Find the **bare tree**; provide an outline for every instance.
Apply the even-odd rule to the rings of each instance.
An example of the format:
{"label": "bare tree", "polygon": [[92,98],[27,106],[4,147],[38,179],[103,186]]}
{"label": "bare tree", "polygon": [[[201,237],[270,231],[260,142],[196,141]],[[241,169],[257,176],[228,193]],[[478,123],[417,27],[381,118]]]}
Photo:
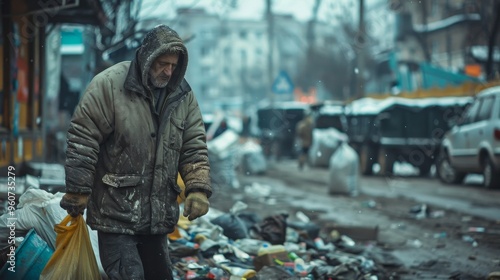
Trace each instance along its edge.
{"label": "bare tree", "polygon": [[[304,58],[302,70],[295,79],[298,86],[306,89],[316,86],[319,81],[323,84],[326,90],[331,94],[330,98],[335,99],[342,99],[355,97],[357,92],[356,87],[356,70],[355,59],[362,53],[365,55],[364,64],[367,71],[373,66],[374,62],[370,52],[373,46],[377,45],[377,41],[366,32],[360,32],[350,13],[348,6],[340,6],[343,9],[342,16],[338,17],[339,27],[331,27],[340,31],[331,32],[330,36],[322,39],[328,42],[327,47],[321,47],[315,44],[316,40],[315,24],[317,23],[318,10],[321,4],[321,0],[316,0],[313,9],[313,15],[307,26],[308,47]],[[345,96],[345,89],[350,88],[349,92],[349,96]]]}

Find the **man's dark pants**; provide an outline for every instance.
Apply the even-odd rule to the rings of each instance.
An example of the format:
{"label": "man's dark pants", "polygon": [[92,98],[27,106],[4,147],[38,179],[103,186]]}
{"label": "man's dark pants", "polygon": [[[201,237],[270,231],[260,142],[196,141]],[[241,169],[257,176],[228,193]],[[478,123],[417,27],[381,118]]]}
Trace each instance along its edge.
{"label": "man's dark pants", "polygon": [[123,280],[129,279],[164,280],[169,280],[173,279],[168,249],[167,235],[128,235],[98,232],[98,239],[100,259],[103,267],[110,280],[118,279]]}

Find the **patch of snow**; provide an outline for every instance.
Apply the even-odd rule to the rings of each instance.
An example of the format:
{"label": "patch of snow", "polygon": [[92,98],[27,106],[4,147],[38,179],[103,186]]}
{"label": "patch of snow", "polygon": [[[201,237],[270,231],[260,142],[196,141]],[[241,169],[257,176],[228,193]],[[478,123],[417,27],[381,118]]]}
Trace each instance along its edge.
{"label": "patch of snow", "polygon": [[422,108],[432,106],[447,106],[458,105],[462,106],[472,102],[473,98],[471,97],[446,97],[420,98],[416,99],[397,97],[391,97],[383,99],[376,99],[368,97],[360,99],[354,101],[347,106],[347,110],[348,114],[355,115],[361,114],[370,115],[377,114],[385,109],[395,105],[399,105],[413,107],[418,107]]}
{"label": "patch of snow", "polygon": [[425,25],[421,24],[416,24],[414,25],[414,29],[415,31],[420,33],[427,32],[432,32],[450,27],[451,26],[458,23],[470,21],[478,21],[482,20],[480,14],[458,14],[460,15],[455,15],[442,20],[437,21],[429,23]]}
{"label": "patch of snow", "polygon": [[[477,59],[482,61],[486,61],[488,57],[488,46],[483,46],[475,45],[477,46],[473,46],[469,49],[473,57]],[[498,48],[494,48],[493,53],[493,60],[496,62],[500,62],[500,49]]]}

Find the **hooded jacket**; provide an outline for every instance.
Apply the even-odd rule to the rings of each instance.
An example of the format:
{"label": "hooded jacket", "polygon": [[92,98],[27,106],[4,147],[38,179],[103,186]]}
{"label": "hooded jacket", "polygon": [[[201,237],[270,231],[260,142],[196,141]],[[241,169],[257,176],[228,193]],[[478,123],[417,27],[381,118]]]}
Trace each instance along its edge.
{"label": "hooded jacket", "polygon": [[[184,78],[188,61],[187,49],[176,32],[164,25],[156,27],[146,35],[133,61],[121,62],[96,75],[87,88],[74,113],[68,131],[65,171],[66,175],[66,192],[71,193],[91,194],[87,210],[87,222],[92,229],[110,233],[133,234],[164,234],[172,232],[179,218],[179,206],[176,200],[181,190],[176,183],[179,172],[186,185],[185,196],[194,191],[201,191],[211,196],[208,156],[205,131],[200,110],[196,99],[189,85]],[[157,57],[171,50],[180,51],[178,63],[164,92],[167,96],[156,113],[153,94],[148,85],[148,71]]]}

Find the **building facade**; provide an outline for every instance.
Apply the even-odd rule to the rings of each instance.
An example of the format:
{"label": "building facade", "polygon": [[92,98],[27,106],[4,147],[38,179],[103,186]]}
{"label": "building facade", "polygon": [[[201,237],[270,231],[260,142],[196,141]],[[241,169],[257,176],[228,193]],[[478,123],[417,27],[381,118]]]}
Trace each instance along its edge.
{"label": "building facade", "polygon": [[[494,30],[493,22],[496,0],[479,1],[459,0],[450,1],[423,0],[421,1],[390,1],[396,16],[396,50],[397,70],[399,74],[399,85],[402,90],[410,91],[420,88],[426,88],[437,86],[456,85],[468,80],[477,81],[486,79],[486,61],[485,54],[488,47],[488,40]],[[493,71],[498,71],[498,63],[500,59],[496,58],[496,67]],[[500,54],[497,48],[494,52],[494,58]],[[500,35],[496,34],[496,42],[500,42]]]}
{"label": "building facade", "polygon": [[299,22],[291,16],[281,15],[275,15],[273,20],[274,26],[273,39],[268,34],[269,23],[265,20],[228,19],[216,14],[211,14],[200,8],[177,9],[177,15],[175,19],[166,21],[156,19],[141,23],[140,30],[147,30],[158,24],[167,24],[177,31],[185,41],[189,54],[189,66],[185,76],[198,98],[203,111],[209,113],[219,110],[244,111],[250,106],[266,99],[273,98],[279,100],[293,100],[293,94],[285,95],[275,95],[272,91],[272,83],[282,70],[292,77],[297,74],[299,66],[305,53],[305,32],[304,24]]}

